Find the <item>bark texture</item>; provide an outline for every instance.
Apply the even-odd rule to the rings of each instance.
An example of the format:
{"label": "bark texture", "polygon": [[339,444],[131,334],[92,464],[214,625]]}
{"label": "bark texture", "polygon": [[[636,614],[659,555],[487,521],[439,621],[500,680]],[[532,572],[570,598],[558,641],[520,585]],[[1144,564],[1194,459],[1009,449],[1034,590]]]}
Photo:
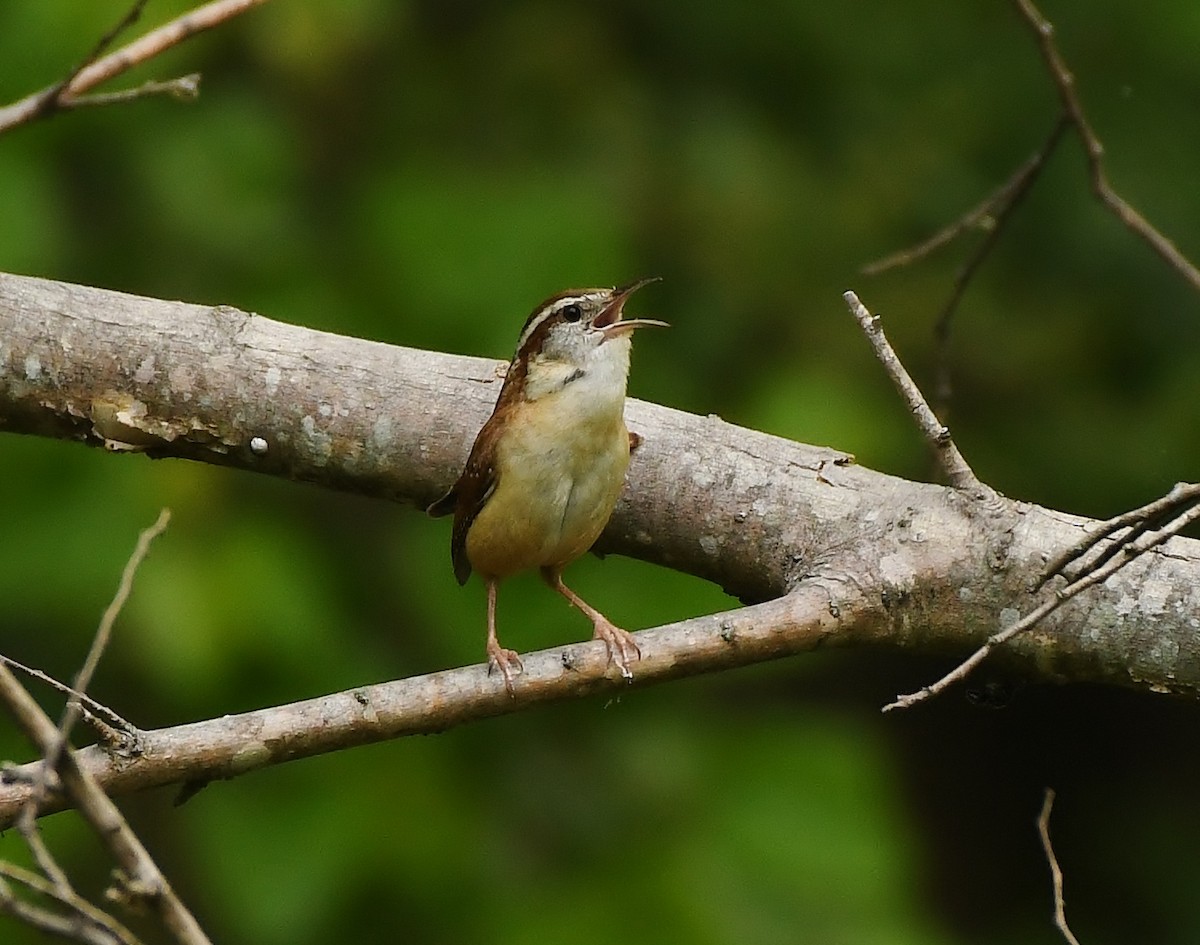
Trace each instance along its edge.
{"label": "bark texture", "polygon": [[[453,480],[500,387],[498,362],[403,348],[301,328],[231,308],[154,300],[27,277],[0,274],[0,430],[73,439],[95,446],[223,464],[424,506]],[[1089,520],[1019,502],[900,479],[859,467],[842,454],[654,405],[630,401],[628,423],[646,438],[631,464],[628,487],[599,545],[601,551],[635,556],[714,581],[745,602],[767,601],[800,589],[820,589],[837,626],[825,643],[878,643],[963,653],[1040,601],[1026,591],[1049,556],[1080,537]],[[1099,681],[1195,695],[1200,686],[1200,542],[1174,539],[1081,596],[1007,647],[1008,656],[1041,675],[1066,681]]]}

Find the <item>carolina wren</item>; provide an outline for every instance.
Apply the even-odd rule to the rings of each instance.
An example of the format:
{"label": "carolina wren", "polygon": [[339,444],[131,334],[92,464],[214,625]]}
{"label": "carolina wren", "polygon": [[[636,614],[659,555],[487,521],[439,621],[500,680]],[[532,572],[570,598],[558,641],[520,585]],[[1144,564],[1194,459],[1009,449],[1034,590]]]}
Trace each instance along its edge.
{"label": "carolina wren", "polygon": [[510,694],[513,690],[513,673],[523,670],[519,655],[499,645],[495,623],[498,581],[520,571],[537,568],[548,584],[592,620],[595,636],[606,643],[610,660],[630,679],[629,662],[641,654],[631,635],[613,624],[562,583],[562,568],[591,548],[609,519],[621,490],[632,450],[641,439],[627,431],[623,417],[633,329],[667,323],[651,319],[622,319],[623,307],[631,293],[655,279],[644,279],[622,287],[566,290],[548,299],[532,311],[523,328],[492,414],[479,432],[458,481],[427,510],[434,517],[454,512],[451,548],[455,577],[463,585],[475,569],[487,586],[487,652],[490,668],[498,668]]}

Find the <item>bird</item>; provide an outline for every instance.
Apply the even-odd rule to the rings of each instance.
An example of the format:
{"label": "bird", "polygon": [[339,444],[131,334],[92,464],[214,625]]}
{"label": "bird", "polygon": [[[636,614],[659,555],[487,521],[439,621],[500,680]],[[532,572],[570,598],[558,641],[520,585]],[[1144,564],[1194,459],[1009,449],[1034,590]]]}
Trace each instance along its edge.
{"label": "bird", "polygon": [[496,630],[496,603],[499,581],[519,572],[537,569],[547,584],[592,620],[594,637],[606,643],[609,659],[626,679],[633,679],[629,663],[642,655],[633,637],[587,603],[563,582],[562,570],[592,547],[608,521],[621,491],[632,452],[642,439],[627,429],[623,414],[634,329],[650,326],[668,327],[666,322],[647,318],[623,318],[623,307],[633,292],[658,279],[649,277],[615,288],[566,289],[540,303],[526,319],[492,413],[477,435],[462,472],[448,491],[427,508],[432,517],[454,514],[451,542],[452,569],[461,586],[475,570],[487,585],[487,671],[498,670],[510,695],[514,694],[514,676],[524,670],[518,653],[500,646]]}

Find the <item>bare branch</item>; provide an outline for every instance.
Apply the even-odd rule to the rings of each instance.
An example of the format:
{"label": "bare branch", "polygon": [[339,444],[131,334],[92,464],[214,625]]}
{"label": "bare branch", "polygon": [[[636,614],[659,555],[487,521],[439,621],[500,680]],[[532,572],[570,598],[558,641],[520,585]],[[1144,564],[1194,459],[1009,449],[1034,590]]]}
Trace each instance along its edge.
{"label": "bare branch", "polygon": [[[643,654],[630,684],[609,664],[604,642],[591,640],[522,655],[525,670],[509,695],[501,678],[481,664],[355,689],[296,703],[143,733],[137,757],[116,759],[95,746],[72,754],[111,797],[176,783],[189,791],[210,781],[230,778],[263,767],[353,746],[411,735],[439,732],[467,722],[523,710],[536,705],[602,693],[612,694],[722,668],[786,656],[837,641],[843,622],[824,587],[812,586],[767,603],[639,632],[636,637]],[[25,775],[34,765],[18,768],[6,784],[0,783],[0,828],[7,823],[34,792]],[[46,798],[39,811],[45,814],[69,804],[60,791]],[[861,606],[844,600],[844,613]]]}
{"label": "bare branch", "polygon": [[1019,166],[1005,182],[978,205],[922,242],[864,266],[861,271],[864,275],[875,276],[891,269],[907,266],[917,262],[971,230],[978,230],[987,234],[979,248],[955,279],[955,290],[943,312],[943,318],[955,309],[971,276],[995,238],[1015,207],[1025,196],[1045,165],[1067,125],[1065,119],[1059,119],[1044,145]]}
{"label": "bare branch", "polygon": [[1146,241],[1157,254],[1189,282],[1194,289],[1200,290],[1200,271],[1163,235],[1126,201],[1113,190],[1108,180],[1103,161],[1104,147],[1087,119],[1077,93],[1074,78],[1064,61],[1054,40],[1054,27],[1029,0],[1016,0],[1016,4],[1025,21],[1035,33],[1044,59],[1058,90],[1064,113],[1079,134],[1086,151],[1092,188],[1097,197],[1117,216],[1126,227]]}
{"label": "bare branch", "polygon": [[939,416],[946,420],[953,395],[949,349],[952,320],[971,281],[997,244],[1002,230],[1038,177],[1068,128],[1074,128],[1084,145],[1087,157],[1090,183],[1094,194],[1127,228],[1146,241],[1154,251],[1186,279],[1195,288],[1200,290],[1200,272],[1177,248],[1111,187],[1103,164],[1103,146],[1086,117],[1076,91],[1074,80],[1053,40],[1054,29],[1029,0],[1016,0],[1018,11],[1037,36],[1041,53],[1058,91],[1063,110],[1044,144],[1011,175],[1002,185],[971,210],[920,243],[862,267],[865,275],[876,275],[892,268],[911,265],[970,231],[979,230],[984,235],[955,276],[952,289],[936,321],[934,331],[937,344],[935,402]]}
{"label": "bare branch", "polygon": [[[29,871],[0,860],[0,910],[41,931],[89,945],[139,945],[139,940],[124,925],[70,889],[65,890]],[[69,910],[68,914],[38,907],[19,899],[5,880],[11,880],[43,896],[53,899]]]}
{"label": "bare branch", "polygon": [[[64,791],[78,808],[123,871],[126,889],[133,895],[151,905],[176,941],[188,945],[206,945],[209,941],[115,806],[88,771],[78,765],[74,751],[68,750],[61,754],[58,768]],[[48,755],[58,743],[58,729],[22,687],[8,668],[0,664],[0,699],[8,708],[20,727],[41,752]]]}
{"label": "bare branch", "polygon": [[[0,375],[0,424],[6,431],[57,437],[230,466],[424,507],[443,491],[458,472],[497,395],[496,361],[413,350],[293,326],[230,308],[167,302],[26,277],[0,275],[0,330],[9,360]],[[601,540],[600,551],[637,557],[712,581],[741,599],[762,602],[819,581],[841,614],[839,641],[904,645],[935,653],[970,653],[996,629],[997,616],[1027,592],[1049,560],[1095,522],[1011,500],[964,501],[962,492],[884,475],[846,461],[843,453],[793,442],[706,417],[630,400],[627,422],[645,438],[630,464],[628,485]],[[1156,600],[1168,600],[1167,611],[1120,605],[1140,596],[1144,569],[1135,567],[1094,590],[1096,607],[1050,615],[1046,633],[1022,635],[1005,649],[1032,674],[1194,694],[1200,691],[1200,668],[1188,623],[1194,586],[1200,583],[1200,542],[1180,538],[1155,562]],[[1119,620],[1101,619],[1105,607],[1120,610]]]}
{"label": "bare branch", "polygon": [[847,291],[843,296],[848,306],[910,411],[919,428],[929,443],[948,482],[957,489],[988,495],[992,491],[979,481],[953,442],[949,429],[940,422],[888,342],[882,328],[880,316],[871,314],[854,292]]}
{"label": "bare branch", "polygon": [[267,0],[215,0],[184,14],[102,58],[97,58],[119,34],[138,18],[145,0],[140,0],[113,30],[100,41],[90,57],[66,79],[0,109],[0,133],[75,105],[107,104],[134,100],[153,94],[169,94],[185,100],[198,88],[199,75],[193,75],[158,83],[148,83],[136,89],[104,97],[80,98],[97,86],[149,60],[196,34],[215,27]]}
{"label": "bare branch", "polygon": [[164,95],[183,102],[195,100],[199,96],[201,77],[201,73],[191,73],[171,80],[151,80],[131,89],[108,93],[98,93],[74,97],[61,103],[60,107],[64,109],[101,106],[131,102],[140,99],[157,95]]}
{"label": "bare branch", "polygon": [[1105,521],[1048,563],[1044,573],[1034,588],[1038,589],[1056,575],[1066,576],[1066,571],[1070,565],[1093,549],[1102,541],[1124,528],[1130,528],[1131,532],[1120,541],[1112,543],[1086,570],[1091,570],[1102,565],[1125,546],[1138,538],[1149,528],[1164,524],[1181,511],[1200,501],[1200,484],[1177,483],[1168,494],[1150,503]]}
{"label": "bare branch", "polygon": [[[883,711],[908,707],[938,694],[970,674],[993,650],[1036,625],[1052,612],[1083,591],[1102,582],[1143,554],[1163,544],[1200,517],[1200,504],[1196,503],[1200,488],[1180,483],[1164,498],[1111,521],[1099,530],[1099,535],[1093,533],[1054,560],[1034,589],[1042,587],[1050,577],[1062,573],[1067,564],[1103,538],[1112,521],[1136,521],[1138,515],[1148,509],[1152,510],[1149,516],[1143,514],[1143,527],[1136,528],[1074,573],[1066,587],[1057,591],[1053,597],[1010,626],[994,634],[968,658],[936,682],[914,693],[902,696],[884,707]],[[1160,520],[1164,513],[1177,511],[1182,507],[1182,511],[1160,528],[1151,530],[1147,523]]]}
{"label": "bare branch", "polygon": [[876,275],[892,268],[910,265],[973,229],[983,229],[987,235],[956,277],[953,291],[938,322],[949,321],[973,275],[995,244],[997,233],[1035,181],[1068,126],[1074,128],[1083,143],[1087,157],[1090,183],[1096,196],[1126,227],[1146,241],[1154,251],[1186,279],[1195,288],[1200,290],[1200,271],[1165,237],[1111,187],[1104,165],[1104,147],[1087,118],[1076,90],[1074,77],[1062,57],[1054,40],[1054,27],[1029,0],[1015,0],[1018,11],[1035,34],[1043,58],[1057,89],[1062,106],[1060,118],[1045,143],[998,188],[976,207],[917,245],[897,252],[863,267],[864,274]]}
{"label": "bare branch", "polygon": [[1046,788],[1042,807],[1037,822],[1037,827],[1045,855],[1051,871],[1054,901],[1054,922],[1069,945],[1081,945],[1068,926],[1065,915],[1065,904],[1063,894],[1063,875],[1053,848],[1049,834],[1049,820],[1055,796],[1053,789]]}
{"label": "bare branch", "polygon": [[[57,772],[62,789],[79,808],[121,869],[121,897],[151,903],[167,929],[181,945],[201,945],[209,940],[175,894],[156,864],[115,807],[88,772],[80,767],[67,740],[81,710],[78,702],[69,702],[57,727],[22,687],[7,665],[0,664],[0,700],[7,706],[19,726],[43,754],[36,773],[28,783],[29,794],[16,822],[48,881],[47,886],[62,903],[71,904],[78,900],[67,878],[45,846],[35,824],[39,803],[46,795],[51,772]],[[166,528],[170,515],[165,508],[153,525],[143,531],[125,567],[115,596],[104,614],[83,665],[75,680],[74,691],[85,692],[111,635],[113,625],[130,592],[135,574],[154,539]],[[94,916],[74,904],[72,908],[94,924]],[[103,931],[113,936],[120,925],[103,925]]]}
{"label": "bare branch", "polygon": [[93,724],[101,721],[98,717],[103,716],[106,721],[101,724],[115,726],[119,733],[129,736],[136,736],[137,728],[111,709],[84,693],[79,692],[68,685],[52,677],[43,671],[24,664],[4,655],[0,655],[0,662],[16,670],[42,682],[71,699],[79,703],[84,710],[84,718]]}

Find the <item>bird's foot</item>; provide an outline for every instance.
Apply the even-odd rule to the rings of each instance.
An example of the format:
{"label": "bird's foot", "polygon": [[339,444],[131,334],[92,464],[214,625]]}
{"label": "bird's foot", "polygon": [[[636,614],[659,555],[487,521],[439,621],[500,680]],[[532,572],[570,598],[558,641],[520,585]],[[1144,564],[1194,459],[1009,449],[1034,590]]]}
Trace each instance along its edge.
{"label": "bird's foot", "polygon": [[498,669],[504,680],[505,687],[510,696],[514,695],[513,675],[523,673],[523,665],[518,653],[489,642],[487,649],[488,659],[488,674],[491,675],[493,668]]}
{"label": "bird's foot", "polygon": [[615,664],[619,669],[623,678],[631,681],[634,676],[628,664],[633,660],[640,660],[641,652],[631,633],[614,625],[604,617],[594,622],[594,637],[604,641],[608,651],[609,662]]}

